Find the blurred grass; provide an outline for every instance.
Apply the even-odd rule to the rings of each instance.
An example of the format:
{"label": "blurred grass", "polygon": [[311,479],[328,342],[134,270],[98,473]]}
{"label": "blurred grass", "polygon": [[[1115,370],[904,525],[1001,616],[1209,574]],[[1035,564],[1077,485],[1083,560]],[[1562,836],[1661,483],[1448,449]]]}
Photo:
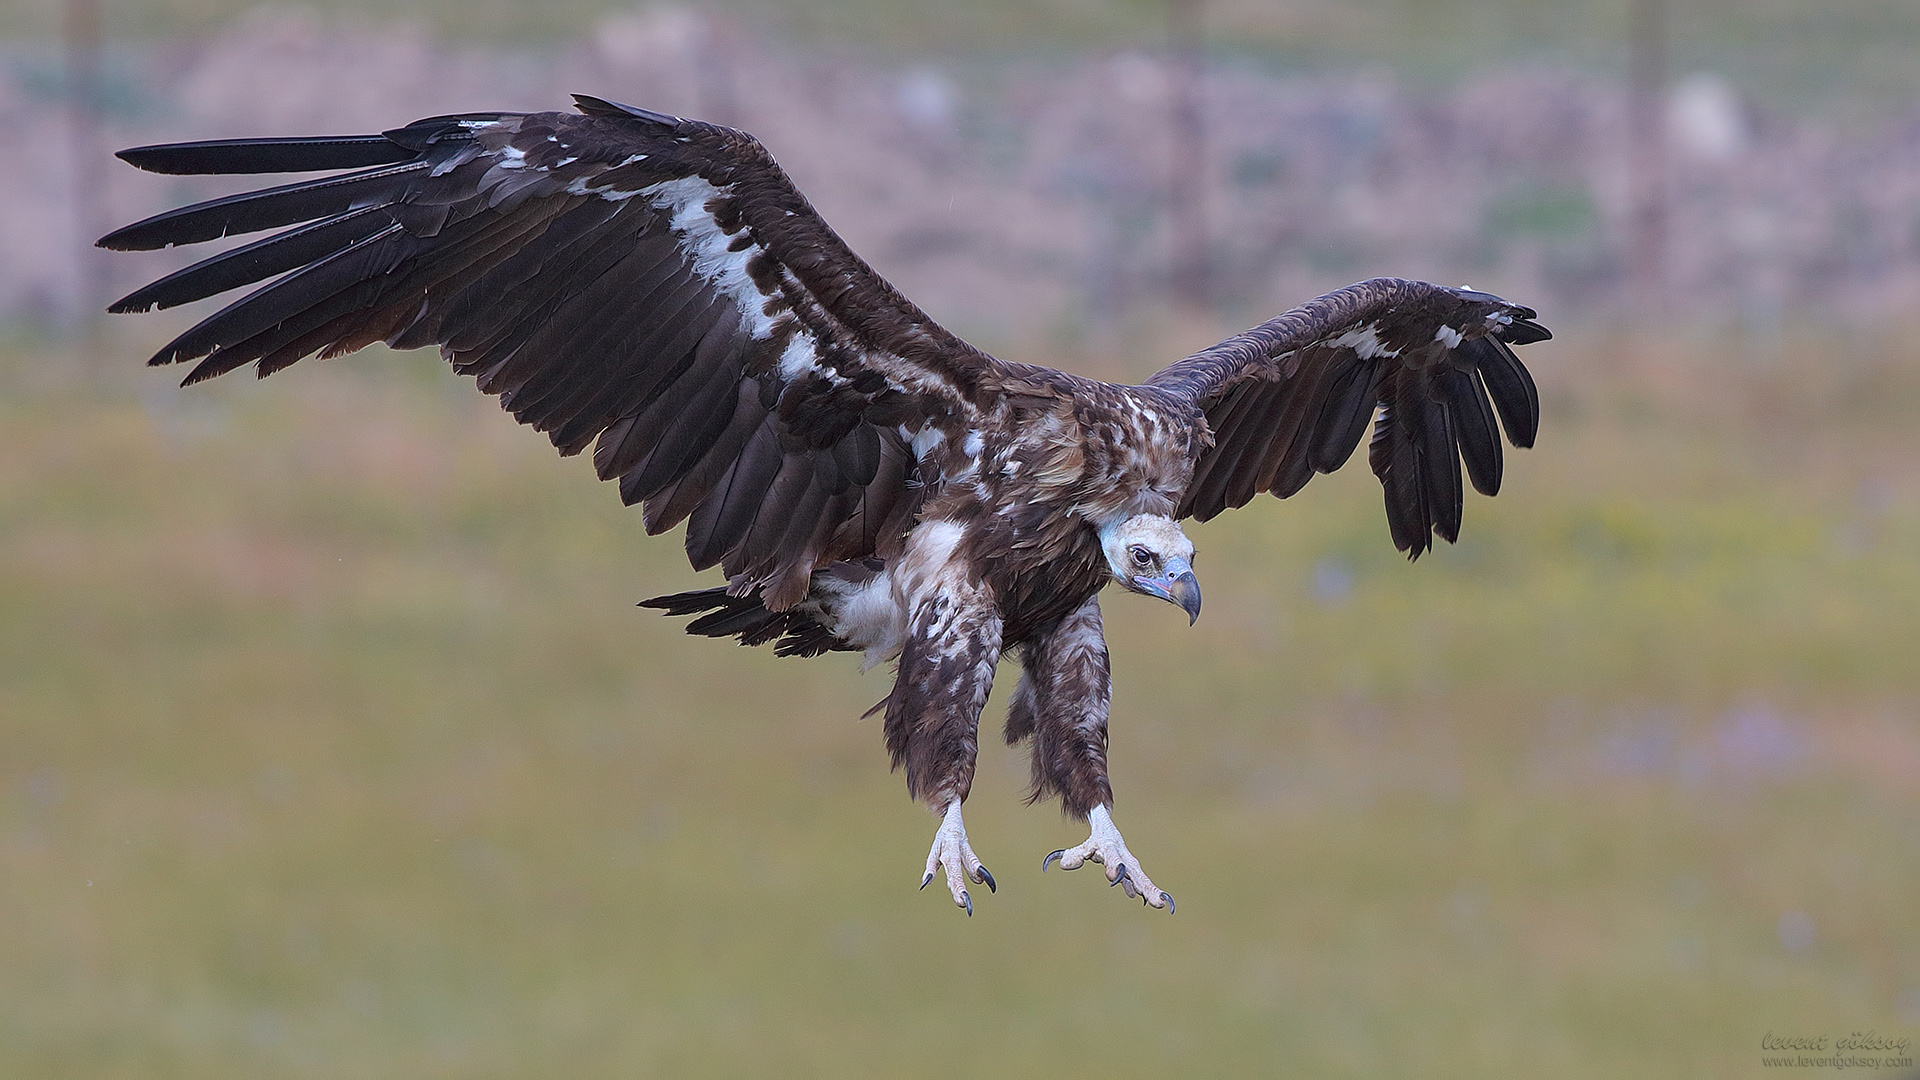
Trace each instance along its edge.
{"label": "blurred grass", "polygon": [[[1207,0],[1204,22],[1210,52],[1289,69],[1385,69],[1415,80],[1455,78],[1494,65],[1564,66],[1623,75],[1629,3],[1550,0]],[[1846,0],[1818,5],[1792,0],[1690,0],[1671,5],[1671,64],[1675,73],[1718,70],[1743,90],[1782,105],[1818,105],[1831,115],[1902,108],[1920,89],[1920,7],[1907,0]],[[885,0],[708,0],[680,5],[817,53],[845,48],[877,51],[891,62],[975,63],[1098,49],[1162,47],[1168,33],[1166,0],[971,0],[967,3]],[[472,42],[548,45],[589,34],[607,15],[661,5],[610,0],[549,0],[537,5],[508,0],[304,0],[292,5],[338,22],[422,27],[439,36]],[[259,0],[140,0],[102,5],[107,35],[116,42],[220,32]],[[59,33],[60,0],[27,0],[0,7],[0,40],[47,41]]]}
{"label": "blurred grass", "polygon": [[1704,339],[1657,346],[1577,333],[1528,351],[1548,403],[1540,449],[1510,454],[1506,492],[1470,503],[1463,542],[1408,566],[1390,550],[1373,480],[1359,467],[1194,529],[1209,608],[1191,631],[1162,605],[1111,596],[1118,821],[1180,909],[1172,918],[1126,904],[1090,874],[1038,874],[1040,855],[1082,837],[1050,807],[1022,807],[1025,759],[987,741],[968,821],[1005,890],[967,919],[915,886],[933,824],[887,771],[877,721],[855,719],[887,685],[843,656],[803,662],[692,638],[631,602],[701,581],[577,462],[564,462],[425,356],[366,355],[182,391],[132,365],[90,380],[75,356],[17,344],[0,355],[0,1075],[49,1077],[1176,1075],[1677,1077],[1755,1075],[1763,1033],[1920,1029],[1920,670],[1920,469],[1910,421],[1920,407],[1920,354],[1898,340],[1818,334],[1751,348]]}

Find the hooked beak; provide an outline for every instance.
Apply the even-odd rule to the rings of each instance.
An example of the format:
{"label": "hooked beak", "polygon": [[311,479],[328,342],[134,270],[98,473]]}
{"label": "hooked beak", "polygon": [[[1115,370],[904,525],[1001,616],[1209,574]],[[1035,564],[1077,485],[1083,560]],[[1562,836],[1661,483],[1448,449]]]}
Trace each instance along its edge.
{"label": "hooked beak", "polygon": [[1196,622],[1201,609],[1201,589],[1187,559],[1175,558],[1168,561],[1161,575],[1154,577],[1137,577],[1132,580],[1141,592],[1161,598],[1181,608],[1190,615],[1190,626]]}

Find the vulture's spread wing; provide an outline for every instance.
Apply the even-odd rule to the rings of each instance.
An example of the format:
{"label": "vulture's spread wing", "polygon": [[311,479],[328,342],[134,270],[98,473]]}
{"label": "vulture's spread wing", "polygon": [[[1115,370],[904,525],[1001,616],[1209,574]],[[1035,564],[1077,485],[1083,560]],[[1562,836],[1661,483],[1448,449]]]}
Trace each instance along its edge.
{"label": "vulture's spread wing", "polygon": [[1528,447],[1534,440],[1540,410],[1534,383],[1510,347],[1549,338],[1532,311],[1487,294],[1398,279],[1375,279],[1338,290],[1161,370],[1147,382],[1200,406],[1215,436],[1180,503],[1178,514],[1204,520],[1248,502],[1263,489],[1285,499],[1318,473],[1330,472],[1345,464],[1374,420],[1369,461],[1385,489],[1386,509],[1395,546],[1415,557],[1430,548],[1435,534],[1450,542],[1457,538],[1463,505],[1462,464],[1475,489],[1492,496],[1501,484],[1502,454],[1495,412],[1514,446]]}
{"label": "vulture's spread wing", "polygon": [[171,174],[354,170],[176,209],[109,234],[102,247],[144,250],[272,229],[285,230],[167,276],[112,305],[116,312],[173,306],[275,278],[186,331],[152,358],[154,364],[195,361],[189,384],[254,362],[262,377],[315,353],[330,357],[382,341],[398,349],[434,345],[521,421],[547,433],[564,455],[594,447],[594,464],[630,504],[643,502],[650,533],[689,519],[687,550],[696,569],[720,563],[738,585],[758,584],[776,611],[804,595],[810,570],[829,561],[889,553],[911,523],[923,486],[912,438],[927,425],[972,427],[977,391],[996,363],[948,333],[896,292],[831,232],[758,143],[738,131],[580,97],[582,115],[493,113],[431,118],[381,135],[228,141],[137,148],[119,155],[138,167]]}

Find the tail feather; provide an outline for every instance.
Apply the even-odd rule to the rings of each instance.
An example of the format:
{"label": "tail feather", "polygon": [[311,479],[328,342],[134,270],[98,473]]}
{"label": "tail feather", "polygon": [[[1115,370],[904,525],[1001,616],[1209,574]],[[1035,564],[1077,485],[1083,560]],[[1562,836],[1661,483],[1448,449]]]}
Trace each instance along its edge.
{"label": "tail feather", "polygon": [[814,612],[793,608],[777,612],[766,609],[758,592],[745,597],[732,595],[724,587],[654,597],[641,602],[640,606],[660,610],[670,616],[697,616],[686,628],[689,635],[717,637],[736,637],[743,646],[755,646],[773,642],[778,656],[812,656],[831,651],[850,651],[856,648],[836,637]]}

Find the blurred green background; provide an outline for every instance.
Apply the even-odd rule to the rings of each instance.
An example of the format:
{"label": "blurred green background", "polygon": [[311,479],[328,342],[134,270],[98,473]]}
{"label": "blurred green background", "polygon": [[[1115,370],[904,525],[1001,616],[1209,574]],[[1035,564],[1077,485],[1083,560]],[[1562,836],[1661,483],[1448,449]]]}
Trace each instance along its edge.
{"label": "blurred green background", "polygon": [[[1560,339],[1526,349],[1547,409],[1538,450],[1511,453],[1500,499],[1471,497],[1462,542],[1408,565],[1391,550],[1373,478],[1356,468],[1193,529],[1209,606],[1192,630],[1163,604],[1111,596],[1116,818],[1179,914],[1143,911],[1091,874],[1039,873],[1040,856],[1085,836],[1050,806],[1024,807],[1026,758],[985,738],[968,826],[1001,887],[969,920],[917,881],[934,824],[887,771],[878,720],[857,720],[888,683],[843,655],[801,662],[685,635],[634,601],[704,583],[577,461],[562,461],[427,355],[367,354],[183,390],[137,362],[165,336],[159,325],[123,324],[88,345],[20,330],[0,345],[0,1075],[25,1077],[1016,1076],[1760,1076],[1763,1034],[1920,1037],[1920,378],[1920,352],[1900,325],[1792,324],[1761,341],[1681,319],[1633,330],[1547,314]],[[1620,11],[1571,3],[1221,5],[1213,33],[1288,64],[1322,40],[1320,63],[1434,64],[1433,74],[1544,47],[1602,68],[1615,54]],[[1907,3],[1823,6],[1825,36],[1802,34],[1813,5],[1676,3],[1676,49],[1776,65],[1752,80],[1797,103],[1835,92],[1880,107],[1906,93],[1920,21]],[[736,11],[828,48],[1001,50],[1158,38],[1159,8],[1146,4],[929,5],[824,1]],[[1110,342],[993,340],[1007,358],[1131,378],[1239,327],[1231,318],[1142,311]],[[405,10],[451,35],[571,34],[603,9],[573,0],[544,6],[427,4]],[[203,31],[239,4],[107,5],[110,35]],[[48,5],[8,9],[0,27],[26,41],[54,24]],[[384,20],[394,4],[326,6]]]}
{"label": "blurred green background", "polygon": [[1910,419],[1920,402],[1920,353],[1885,341],[1806,340],[1757,376],[1708,341],[1686,347],[1687,378],[1661,349],[1597,335],[1530,348],[1548,408],[1541,448],[1512,456],[1504,495],[1470,505],[1464,541],[1407,566],[1388,545],[1372,477],[1349,471],[1195,529],[1210,603],[1192,630],[1158,604],[1113,597],[1117,819],[1180,909],[1172,918],[1128,904],[1090,873],[1039,875],[1040,855],[1082,837],[1050,807],[1024,808],[1025,758],[987,741],[968,819],[1002,886],[970,920],[916,885],[932,822],[886,770],[877,721],[855,719],[886,687],[843,655],[803,662],[689,637],[631,601],[696,583],[673,542],[645,540],[611,495],[424,356],[367,355],[177,392],[140,371],[75,385],[58,349],[9,349],[0,416],[0,729],[7,773],[0,819],[0,1074],[26,1076],[1148,1075],[1748,1075],[1766,1031],[1920,1028],[1920,805],[1914,642],[1920,630],[1920,536]]}

